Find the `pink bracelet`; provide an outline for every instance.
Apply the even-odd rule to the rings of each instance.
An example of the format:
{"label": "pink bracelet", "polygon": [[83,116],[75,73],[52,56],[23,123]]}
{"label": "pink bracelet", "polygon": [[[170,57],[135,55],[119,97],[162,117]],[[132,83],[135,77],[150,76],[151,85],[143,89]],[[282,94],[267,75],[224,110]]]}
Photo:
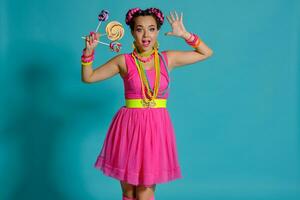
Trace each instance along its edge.
{"label": "pink bracelet", "polygon": [[190,36],[187,40],[186,38],[187,43],[192,37],[194,35],[191,33],[190,32]]}
{"label": "pink bracelet", "polygon": [[[195,48],[200,44],[201,40],[200,39],[196,34],[192,33],[191,33],[194,37],[193,41],[191,41],[185,40],[187,44],[193,47],[194,48]],[[191,38],[190,36],[189,40]]]}
{"label": "pink bracelet", "polygon": [[[196,34],[192,33],[192,36],[194,36],[194,39],[192,41],[186,40],[186,42],[190,45],[191,45],[195,44],[198,38],[199,38]],[[189,39],[190,39],[190,38],[189,37]]]}
{"label": "pink bracelet", "polygon": [[88,58],[82,57],[81,56],[81,61],[84,62],[92,62],[94,59],[94,54],[93,56]]}
{"label": "pink bracelet", "polygon": [[81,61],[85,63],[92,62],[94,59],[94,48],[91,55],[87,56],[84,55],[84,53],[86,49],[84,49],[82,53],[81,60]]}
{"label": "pink bracelet", "polygon": [[84,55],[84,54],[86,50],[86,49],[87,48],[83,49],[82,54],[82,56],[86,57],[90,57],[93,56],[95,51],[94,52],[94,48],[93,50],[91,54],[91,55],[88,56]]}

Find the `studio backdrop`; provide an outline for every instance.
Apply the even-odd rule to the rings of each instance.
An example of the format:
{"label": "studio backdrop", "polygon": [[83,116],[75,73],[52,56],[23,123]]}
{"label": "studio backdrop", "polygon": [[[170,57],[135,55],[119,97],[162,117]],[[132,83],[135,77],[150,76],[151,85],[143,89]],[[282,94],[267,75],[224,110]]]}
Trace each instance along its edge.
{"label": "studio backdrop", "polygon": [[[172,11],[183,12],[183,20],[186,30],[195,33],[214,51],[213,57],[195,64],[179,67],[170,72],[171,84],[168,108],[175,129],[178,152],[183,178],[167,183],[157,185],[155,199],[224,200],[293,200],[300,199],[300,160],[299,101],[300,73],[299,69],[300,41],[300,0],[220,0],[160,1],[156,0],[140,1],[105,1],[99,0],[83,1],[31,0],[27,1],[13,0],[3,0],[0,7],[1,24],[0,33],[1,88],[0,107],[0,200],[83,200],[121,200],[121,188],[118,181],[104,175],[93,166],[102,145],[110,122],[115,113],[124,103],[124,91],[122,79],[117,75],[104,81],[91,84],[81,82],[81,70],[80,57],[85,44],[81,37],[96,29],[98,13],[104,8],[110,11],[109,21],[115,20],[124,24],[125,34],[121,40],[122,48],[119,53],[112,52],[107,46],[98,44],[95,53],[94,69],[118,54],[131,52],[133,39],[129,28],[125,23],[125,15],[128,9],[135,7],[145,8],[158,7],[167,15]],[[167,22],[162,26],[158,39],[161,50],[191,50],[183,39],[163,35],[172,29]],[[105,23],[99,27],[100,32],[105,32]]]}

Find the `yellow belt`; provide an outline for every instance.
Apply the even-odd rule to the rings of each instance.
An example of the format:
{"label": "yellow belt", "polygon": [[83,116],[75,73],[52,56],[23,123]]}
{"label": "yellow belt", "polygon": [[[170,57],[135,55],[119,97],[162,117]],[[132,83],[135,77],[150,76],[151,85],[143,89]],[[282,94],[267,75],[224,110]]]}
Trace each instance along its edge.
{"label": "yellow belt", "polygon": [[144,102],[143,99],[125,99],[126,107],[129,108],[160,108],[166,108],[167,100],[168,99],[155,99],[152,101],[148,103]]}

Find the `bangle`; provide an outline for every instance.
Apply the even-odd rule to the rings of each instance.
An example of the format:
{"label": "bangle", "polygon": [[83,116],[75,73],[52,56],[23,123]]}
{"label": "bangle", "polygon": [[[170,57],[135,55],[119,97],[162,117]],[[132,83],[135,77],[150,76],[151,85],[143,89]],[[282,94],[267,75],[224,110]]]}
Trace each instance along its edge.
{"label": "bangle", "polygon": [[[198,36],[193,33],[191,33],[191,35],[189,39],[185,40],[185,41],[190,45],[196,42],[196,41],[198,37]],[[193,37],[194,37],[192,41],[189,40]]]}
{"label": "bangle", "polygon": [[93,62],[94,61],[89,62],[85,62],[81,61],[81,64],[84,66],[88,66],[92,64]]}
{"label": "bangle", "polygon": [[84,54],[86,50],[86,47],[82,52],[82,56],[87,58],[93,56],[94,54],[94,48],[91,54],[87,56]]}
{"label": "bangle", "polygon": [[89,63],[93,62],[94,58],[94,50],[93,48],[92,54],[88,56],[84,55],[86,49],[84,49],[82,53],[81,59],[82,63]]}
{"label": "bangle", "polygon": [[83,54],[82,53],[82,57],[87,58],[89,58],[93,56],[94,54],[89,55],[87,56]]}
{"label": "bangle", "polygon": [[90,62],[94,60],[94,55],[90,56],[92,57],[85,57],[83,56],[81,57],[81,61],[86,62]]}
{"label": "bangle", "polygon": [[193,48],[196,48],[200,45],[201,41],[199,38],[198,40],[197,40],[195,45],[192,45]]}
{"label": "bangle", "polygon": [[188,42],[192,37],[194,35],[191,33],[190,32],[190,37],[187,39],[184,40]]}
{"label": "bangle", "polygon": [[[192,33],[190,34],[195,37],[193,39],[192,41],[185,40],[187,44],[193,47],[194,48],[196,48],[200,45],[201,41],[201,40],[196,34]],[[191,39],[191,38],[192,37],[188,38]]]}

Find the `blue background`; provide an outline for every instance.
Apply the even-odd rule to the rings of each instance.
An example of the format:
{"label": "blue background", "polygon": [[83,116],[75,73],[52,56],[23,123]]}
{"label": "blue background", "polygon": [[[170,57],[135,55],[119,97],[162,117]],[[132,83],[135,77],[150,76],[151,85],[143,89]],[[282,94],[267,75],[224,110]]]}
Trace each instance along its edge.
{"label": "blue background", "polygon": [[[246,199],[257,200],[293,200],[300,199],[300,161],[299,105],[300,1],[292,0],[265,0],[157,1],[81,1],[33,0],[27,1],[3,0],[0,7],[1,19],[0,42],[1,50],[0,147],[0,200],[33,200],[37,199],[52,200],[92,200],[101,199],[114,200],[121,199],[121,189],[118,181],[104,175],[93,166],[104,140],[110,121],[115,113],[124,103],[122,79],[118,75],[104,81],[92,84],[84,84],[81,80],[80,56],[85,43],[80,37],[87,34],[97,26],[97,16],[100,10],[107,8],[110,12],[110,20],[118,20],[124,24],[124,16],[128,9],[134,7],[158,7],[167,15],[169,11],[175,10],[184,12],[184,24],[187,30],[198,34],[215,53],[208,59],[198,63],[178,68],[171,72],[172,83],[168,106],[175,128],[180,163],[182,168],[183,179],[157,185],[155,199],[224,200]],[[172,29],[166,19],[159,36],[160,50],[190,50],[182,39],[163,35]],[[98,45],[94,67],[99,66],[117,54],[108,50],[106,46]],[[131,44],[133,40],[127,25],[124,37],[121,41],[123,45],[122,53],[132,51]],[[102,24],[100,31],[105,30]]]}

